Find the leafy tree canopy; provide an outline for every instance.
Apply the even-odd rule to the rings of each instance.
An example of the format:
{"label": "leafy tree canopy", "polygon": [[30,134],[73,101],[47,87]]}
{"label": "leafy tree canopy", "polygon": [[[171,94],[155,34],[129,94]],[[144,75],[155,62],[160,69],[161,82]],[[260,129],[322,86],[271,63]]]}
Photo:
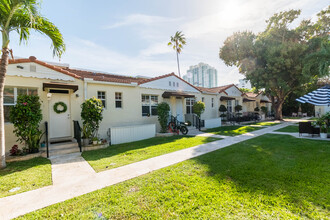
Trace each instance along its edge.
{"label": "leafy tree canopy", "polygon": [[287,96],[302,85],[312,81],[313,79],[322,77],[329,74],[329,41],[326,33],[329,33],[329,6],[326,10],[322,11],[318,14],[318,21],[314,23],[309,20],[303,20],[298,27],[289,29],[289,25],[300,15],[301,10],[293,10],[281,12],[273,15],[267,22],[267,27],[263,32],[256,34],[249,31],[237,32],[226,39],[223,46],[220,50],[219,56],[224,61],[226,65],[238,67],[240,72],[245,75],[246,79],[250,81],[252,85],[258,89],[265,88],[265,92],[273,97],[272,101],[275,108],[277,119],[282,119],[282,106]]}

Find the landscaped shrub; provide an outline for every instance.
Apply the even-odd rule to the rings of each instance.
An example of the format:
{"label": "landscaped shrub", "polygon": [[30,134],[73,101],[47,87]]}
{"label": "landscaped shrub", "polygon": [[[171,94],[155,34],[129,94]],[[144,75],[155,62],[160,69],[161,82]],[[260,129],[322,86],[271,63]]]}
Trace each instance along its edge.
{"label": "landscaped shrub", "polygon": [[256,107],[254,110],[254,111],[259,112],[260,111],[259,107]]}
{"label": "landscaped shrub", "polygon": [[199,102],[194,103],[193,107],[193,111],[196,115],[197,114],[198,117],[201,117],[201,115],[205,110],[205,103],[201,101],[197,101]]}
{"label": "landscaped shrub", "polygon": [[264,106],[262,106],[261,109],[262,112],[266,115],[268,111],[268,108]]}
{"label": "landscaped shrub", "polygon": [[169,116],[170,107],[168,103],[164,102],[163,102],[159,104],[158,103],[157,110],[158,116],[158,120],[160,124],[161,128],[161,132],[164,133],[167,131],[167,124]]}
{"label": "landscaped shrub", "polygon": [[235,107],[235,111],[239,113],[242,109],[242,106],[240,105],[236,105]]}
{"label": "landscaped shrub", "polygon": [[[104,108],[101,100],[94,97],[87,100],[83,103],[81,105],[82,110],[81,113],[81,117],[83,121],[83,132],[84,138],[98,137],[97,136],[97,135],[100,123],[101,122],[103,118],[102,113]],[[89,135],[87,136],[84,135]]]}
{"label": "landscaped shrub", "polygon": [[39,148],[40,141],[43,134],[41,130],[39,129],[39,125],[42,119],[41,107],[41,103],[39,97],[40,96],[28,95],[19,95],[17,98],[17,104],[11,108],[10,115],[10,119],[14,126],[14,131],[13,131],[18,138],[17,142],[18,141],[23,144],[24,144],[27,149],[26,151],[29,153],[38,152]]}
{"label": "landscaped shrub", "polygon": [[220,105],[219,110],[220,114],[221,112],[220,116],[222,119],[226,117],[225,111],[226,113],[227,111],[227,109],[225,105]]}
{"label": "landscaped shrub", "polygon": [[17,147],[19,146],[15,144],[15,146],[14,144],[10,151],[10,155],[13,156],[15,156],[22,155],[22,151]]}

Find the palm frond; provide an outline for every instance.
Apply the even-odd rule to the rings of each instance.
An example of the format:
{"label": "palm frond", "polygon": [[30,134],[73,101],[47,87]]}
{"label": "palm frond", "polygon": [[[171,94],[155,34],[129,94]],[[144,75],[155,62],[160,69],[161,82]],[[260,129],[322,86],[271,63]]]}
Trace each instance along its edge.
{"label": "palm frond", "polygon": [[[53,52],[53,56],[61,57],[61,56],[65,50],[65,46],[64,42],[63,37],[58,28],[52,23],[47,19],[39,15],[39,5],[38,1],[34,0],[11,0],[11,6],[10,4],[6,6],[6,4],[0,6],[0,12],[7,13],[7,16],[10,16],[7,11],[9,6],[9,11],[16,5],[17,7],[12,15],[8,26],[6,30],[9,34],[10,31],[15,31],[19,34],[20,38],[20,43],[26,43],[29,39],[31,29],[35,30],[38,32],[47,36],[51,39],[52,43]],[[1,19],[2,14],[0,17],[0,24],[3,24]],[[5,2],[10,0],[0,0]]]}
{"label": "palm frond", "polygon": [[36,19],[35,26],[32,28],[34,29],[43,34],[44,34],[50,38],[52,42],[53,54],[53,56],[56,56],[61,57],[61,56],[65,50],[66,49],[63,37],[58,28],[51,22],[47,19],[43,17],[39,17]]}

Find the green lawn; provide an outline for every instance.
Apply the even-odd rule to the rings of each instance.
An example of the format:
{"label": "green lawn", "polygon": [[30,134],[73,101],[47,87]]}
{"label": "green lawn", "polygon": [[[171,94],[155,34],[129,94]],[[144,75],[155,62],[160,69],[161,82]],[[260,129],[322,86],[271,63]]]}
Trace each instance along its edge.
{"label": "green lawn", "polygon": [[302,117],[283,117],[283,119],[300,119],[304,117]]}
{"label": "green lawn", "polygon": [[[52,184],[51,167],[50,161],[46,158],[38,157],[30,160],[14,162],[7,163],[7,167],[4,169],[0,169],[0,198],[19,193],[39,188]],[[17,187],[21,187],[18,191],[12,192],[8,191],[12,189]]]}
{"label": "green lawn", "polygon": [[203,132],[217,134],[217,135],[234,136],[244,134],[250,132],[264,128],[262,127],[241,126],[222,126],[220,127],[205,130],[205,131]]}
{"label": "green lawn", "polygon": [[279,132],[283,132],[298,133],[299,131],[299,126],[290,125],[285,127],[284,127],[275,131]]}
{"label": "green lawn", "polygon": [[328,219],[330,215],[330,149],[327,141],[306,140],[299,139],[286,135],[275,135],[268,134],[186,161],[182,162],[124,182],[56,204],[21,217],[20,219],[97,219],[98,215],[105,219],[244,219]]}
{"label": "green lawn", "polygon": [[183,149],[214,141],[216,140],[220,140],[219,138],[205,137],[174,136],[173,136],[169,137],[157,137],[145,140],[134,142],[110,146],[108,148],[91,151],[87,151],[82,153],[82,155],[87,162],[93,167],[96,172],[98,172],[118,167],[150,158]]}
{"label": "green lawn", "polygon": [[250,123],[245,125],[251,125],[266,126],[273,126],[281,124],[278,122],[260,122],[256,123]]}

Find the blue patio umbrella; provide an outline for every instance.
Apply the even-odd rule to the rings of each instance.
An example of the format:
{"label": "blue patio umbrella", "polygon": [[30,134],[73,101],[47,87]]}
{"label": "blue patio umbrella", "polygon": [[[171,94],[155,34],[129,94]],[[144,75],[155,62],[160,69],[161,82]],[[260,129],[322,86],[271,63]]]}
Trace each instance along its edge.
{"label": "blue patio umbrella", "polygon": [[302,103],[309,103],[318,106],[329,106],[330,104],[330,85],[326,85],[326,86],[320,88],[301,97],[295,100]]}

